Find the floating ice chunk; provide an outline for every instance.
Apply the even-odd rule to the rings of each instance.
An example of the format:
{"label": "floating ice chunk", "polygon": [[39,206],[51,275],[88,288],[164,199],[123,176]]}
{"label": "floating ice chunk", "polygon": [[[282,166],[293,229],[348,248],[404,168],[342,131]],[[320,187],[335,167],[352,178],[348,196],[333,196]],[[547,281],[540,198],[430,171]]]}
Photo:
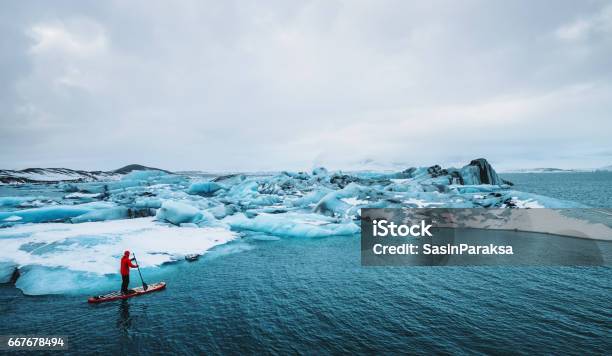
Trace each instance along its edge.
{"label": "floating ice chunk", "polygon": [[92,198],[98,198],[100,195],[100,193],[87,193],[76,192],[69,194],[64,197],[66,199],[73,199]]}
{"label": "floating ice chunk", "polygon": [[14,263],[10,262],[0,262],[0,283],[6,283],[10,282],[17,267]]}
{"label": "floating ice chunk", "polygon": [[412,168],[406,171],[406,172],[410,177],[418,180],[431,177],[429,173],[428,172],[428,168],[426,167],[419,167],[417,168]]}
{"label": "floating ice chunk", "polygon": [[480,177],[480,173],[478,167],[472,166],[466,166],[461,169],[461,174],[464,184],[469,185],[477,185],[481,183]]}
{"label": "floating ice chunk", "polygon": [[280,173],[296,179],[305,180],[309,178],[311,177],[305,172],[296,172],[298,173],[292,172],[284,171]]}
{"label": "floating ice chunk", "polygon": [[162,171],[156,170],[143,170],[141,171],[133,171],[129,173],[122,177],[123,182],[124,181],[133,181],[150,180],[154,178],[156,178],[167,175],[167,173]]}
{"label": "floating ice chunk", "polygon": [[425,179],[420,182],[421,184],[440,185],[445,186],[450,184],[450,176],[442,176],[438,177]]}
{"label": "floating ice chunk", "polygon": [[327,194],[333,190],[325,187],[322,187],[309,193],[302,197],[293,200],[289,202],[290,205],[296,207],[306,207],[313,206],[317,203]]}
{"label": "floating ice chunk", "polygon": [[257,181],[253,180],[246,180],[234,186],[229,190],[227,195],[234,197],[241,197],[253,195],[255,193],[257,193],[258,185]]}
{"label": "floating ice chunk", "polygon": [[228,213],[227,209],[225,205],[218,205],[208,210],[215,218],[220,219],[221,219],[228,215]]}
{"label": "floating ice chunk", "polygon": [[[109,190],[109,185],[108,187],[109,182],[99,183],[101,182],[85,182],[83,183],[67,183],[59,184],[58,187],[63,191],[69,193],[73,193],[77,192],[89,194],[92,193],[104,193]],[[117,182],[111,182],[114,183],[119,183]]]}
{"label": "floating ice chunk", "polygon": [[8,217],[2,220],[2,221],[9,222],[13,222],[17,221],[22,220],[22,217],[16,215],[12,215]]}
{"label": "floating ice chunk", "polygon": [[223,182],[223,184],[230,185],[237,184],[245,180],[246,180],[246,176],[241,174],[227,174],[229,175],[225,175],[214,178],[212,181],[215,182],[220,183],[218,182]]}
{"label": "floating ice chunk", "polygon": [[500,190],[499,186],[485,185],[453,185],[449,187],[451,191],[456,192],[462,194],[471,193],[475,193],[492,192]]}
{"label": "floating ice chunk", "polygon": [[262,214],[250,219],[243,214],[237,214],[224,219],[233,229],[256,231],[278,236],[299,237],[322,237],[338,235],[353,235],[360,231],[358,226],[352,222],[337,222],[319,215],[311,214]]}
{"label": "floating ice chunk", "polygon": [[423,208],[440,207],[445,205],[445,203],[439,202],[425,201],[427,200],[414,198],[410,198],[406,200],[405,199],[405,204],[413,205],[417,208]]}
{"label": "floating ice chunk", "polygon": [[147,181],[133,180],[123,180],[119,181],[109,182],[103,185],[98,185],[96,190],[96,186],[90,186],[88,190],[92,189],[92,191],[101,192],[107,191],[112,194],[134,187],[142,186],[147,184]]}
{"label": "floating ice chunk", "polygon": [[404,184],[408,183],[413,179],[409,178],[405,178],[401,179],[390,179],[390,181],[396,184]]}
{"label": "floating ice chunk", "polygon": [[419,184],[396,183],[392,183],[384,187],[385,192],[386,191],[397,192],[422,192],[424,191],[423,187]]}
{"label": "floating ice chunk", "polygon": [[358,211],[354,209],[349,212],[353,205],[349,204],[341,199],[347,199],[368,200],[374,197],[375,194],[385,195],[381,192],[378,192],[373,188],[361,186],[355,183],[351,183],[344,188],[340,190],[330,192],[322,198],[314,208],[314,212],[330,216],[334,216],[349,217],[346,215],[354,215],[353,213]]}
{"label": "floating ice chunk", "polygon": [[227,226],[222,223],[218,221],[214,215],[207,211],[201,211],[202,217],[196,224],[200,227],[218,227],[227,228]]}
{"label": "floating ice chunk", "polygon": [[20,210],[9,212],[0,212],[0,221],[13,216],[17,216],[21,218],[18,222],[23,223],[42,222],[59,221],[63,221],[76,216],[82,215],[95,210],[109,208],[115,206],[111,203],[105,202],[97,202],[93,203],[90,203],[74,205],[61,205],[46,207]]}
{"label": "floating ice chunk", "polygon": [[98,221],[113,220],[124,219],[128,218],[128,208],[122,207],[117,207],[113,208],[93,211],[87,213],[70,219],[71,223],[77,223]]}
{"label": "floating ice chunk", "polygon": [[370,202],[366,200],[361,200],[355,197],[351,197],[349,198],[342,198],[341,200],[346,203],[353,206],[358,205],[362,205],[367,204]]}
{"label": "floating ice chunk", "polygon": [[163,202],[159,199],[155,198],[139,198],[141,199],[136,199],[133,204],[134,207],[139,208],[154,208],[156,209],[161,207],[162,203]]}
{"label": "floating ice chunk", "polygon": [[268,206],[277,204],[281,202],[281,198],[279,196],[273,195],[259,195],[247,200],[243,200],[241,203],[247,207],[249,208],[254,207],[264,206]]}
{"label": "floating ice chunk", "polygon": [[120,192],[121,190],[140,189],[146,186],[153,186],[161,184],[181,185],[186,182],[186,178],[181,176],[170,174],[160,171],[133,171],[123,177],[120,181],[116,181],[84,185],[79,185],[79,189],[84,189],[91,192],[111,192],[109,193]]}
{"label": "floating ice chunk", "polygon": [[471,161],[469,165],[464,166],[460,171],[460,175],[463,181],[463,184],[470,185],[487,184],[496,185],[500,185],[504,183],[503,180],[499,177],[495,171],[487,161],[486,159],[480,158]]}
{"label": "floating ice chunk", "polygon": [[237,212],[238,208],[234,205],[219,205],[212,208],[208,209],[208,213],[209,212],[217,219],[221,219],[229,215],[231,215]]}
{"label": "floating ice chunk", "polygon": [[324,167],[318,167],[313,169],[312,174],[314,176],[326,176],[329,174],[328,170]]}
{"label": "floating ice chunk", "polygon": [[188,194],[193,194],[205,196],[209,196],[220,190],[224,188],[219,184],[211,181],[207,181],[205,182],[198,182],[191,184],[188,190]]}
{"label": "floating ice chunk", "polygon": [[331,216],[343,216],[348,209],[352,206],[348,204],[339,199],[337,192],[331,192],[321,199],[315,207],[314,212],[320,213],[324,215]]}
{"label": "floating ice chunk", "polygon": [[79,191],[79,187],[77,185],[70,183],[60,183],[56,186],[60,189],[65,192],[77,192]]}
{"label": "floating ice chunk", "polygon": [[241,241],[239,242],[237,241],[232,243],[223,245],[215,248],[208,252],[204,257],[205,260],[213,260],[222,257],[230,255],[244,252],[252,250],[256,247],[251,244],[245,243]]}
{"label": "floating ice chunk", "polygon": [[186,178],[182,176],[172,174],[168,174],[154,179],[153,182],[154,182],[158,184],[183,184],[187,182]]}
{"label": "floating ice chunk", "polygon": [[514,205],[518,208],[544,208],[544,206],[537,201],[533,199],[521,200],[516,197],[513,197],[513,201]]}
{"label": "floating ice chunk", "polygon": [[26,196],[22,196],[18,197],[0,197],[0,207],[15,207],[20,205],[37,199],[36,197]]}
{"label": "floating ice chunk", "polygon": [[184,223],[198,223],[205,220],[203,212],[196,208],[185,203],[174,201],[165,201],[157,212],[156,217],[157,220],[165,221],[177,225]]}

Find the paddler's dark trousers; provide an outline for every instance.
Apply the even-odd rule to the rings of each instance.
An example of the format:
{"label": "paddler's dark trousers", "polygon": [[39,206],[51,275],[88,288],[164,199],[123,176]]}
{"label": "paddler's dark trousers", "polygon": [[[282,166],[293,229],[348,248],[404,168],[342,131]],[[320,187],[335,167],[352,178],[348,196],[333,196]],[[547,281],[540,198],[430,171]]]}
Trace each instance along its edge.
{"label": "paddler's dark trousers", "polygon": [[129,278],[129,274],[127,275],[122,275],[122,281],[121,292],[124,293],[128,293]]}

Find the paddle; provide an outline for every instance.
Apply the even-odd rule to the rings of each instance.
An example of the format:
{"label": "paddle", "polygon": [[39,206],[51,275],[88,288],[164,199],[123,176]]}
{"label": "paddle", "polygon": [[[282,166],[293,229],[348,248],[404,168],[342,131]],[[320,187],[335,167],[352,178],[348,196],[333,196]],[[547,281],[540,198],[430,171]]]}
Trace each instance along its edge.
{"label": "paddle", "polygon": [[146,291],[148,287],[148,286],[144,281],[139,267],[139,263],[138,263],[134,252],[134,260],[136,263],[138,267],[137,268],[140,276],[144,291]]}

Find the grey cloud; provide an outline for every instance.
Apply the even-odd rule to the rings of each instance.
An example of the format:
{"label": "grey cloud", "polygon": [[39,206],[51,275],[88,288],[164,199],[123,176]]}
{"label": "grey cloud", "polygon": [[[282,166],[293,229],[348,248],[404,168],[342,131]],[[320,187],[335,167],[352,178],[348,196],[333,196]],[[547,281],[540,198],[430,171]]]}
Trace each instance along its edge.
{"label": "grey cloud", "polygon": [[611,164],[601,152],[610,152],[612,69],[607,61],[612,55],[612,6],[602,1],[541,1],[537,2],[437,1],[424,3],[400,1],[288,1],[71,2],[5,2],[0,5],[0,121],[0,167],[53,166],[92,169],[108,169],[134,162],[171,169],[245,170],[306,169],[315,164],[327,164],[339,169],[367,160],[412,164],[453,163],[484,155],[503,167],[528,166],[596,167]]}

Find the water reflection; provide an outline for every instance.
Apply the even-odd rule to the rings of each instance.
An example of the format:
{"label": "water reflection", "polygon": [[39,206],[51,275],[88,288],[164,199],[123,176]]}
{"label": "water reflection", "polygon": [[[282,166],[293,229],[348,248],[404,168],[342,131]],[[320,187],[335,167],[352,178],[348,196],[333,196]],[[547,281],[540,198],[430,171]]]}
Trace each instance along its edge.
{"label": "water reflection", "polygon": [[126,299],[120,301],[119,308],[119,317],[117,322],[117,326],[122,330],[124,331],[128,331],[131,326],[132,320],[130,314],[129,307],[129,303]]}

